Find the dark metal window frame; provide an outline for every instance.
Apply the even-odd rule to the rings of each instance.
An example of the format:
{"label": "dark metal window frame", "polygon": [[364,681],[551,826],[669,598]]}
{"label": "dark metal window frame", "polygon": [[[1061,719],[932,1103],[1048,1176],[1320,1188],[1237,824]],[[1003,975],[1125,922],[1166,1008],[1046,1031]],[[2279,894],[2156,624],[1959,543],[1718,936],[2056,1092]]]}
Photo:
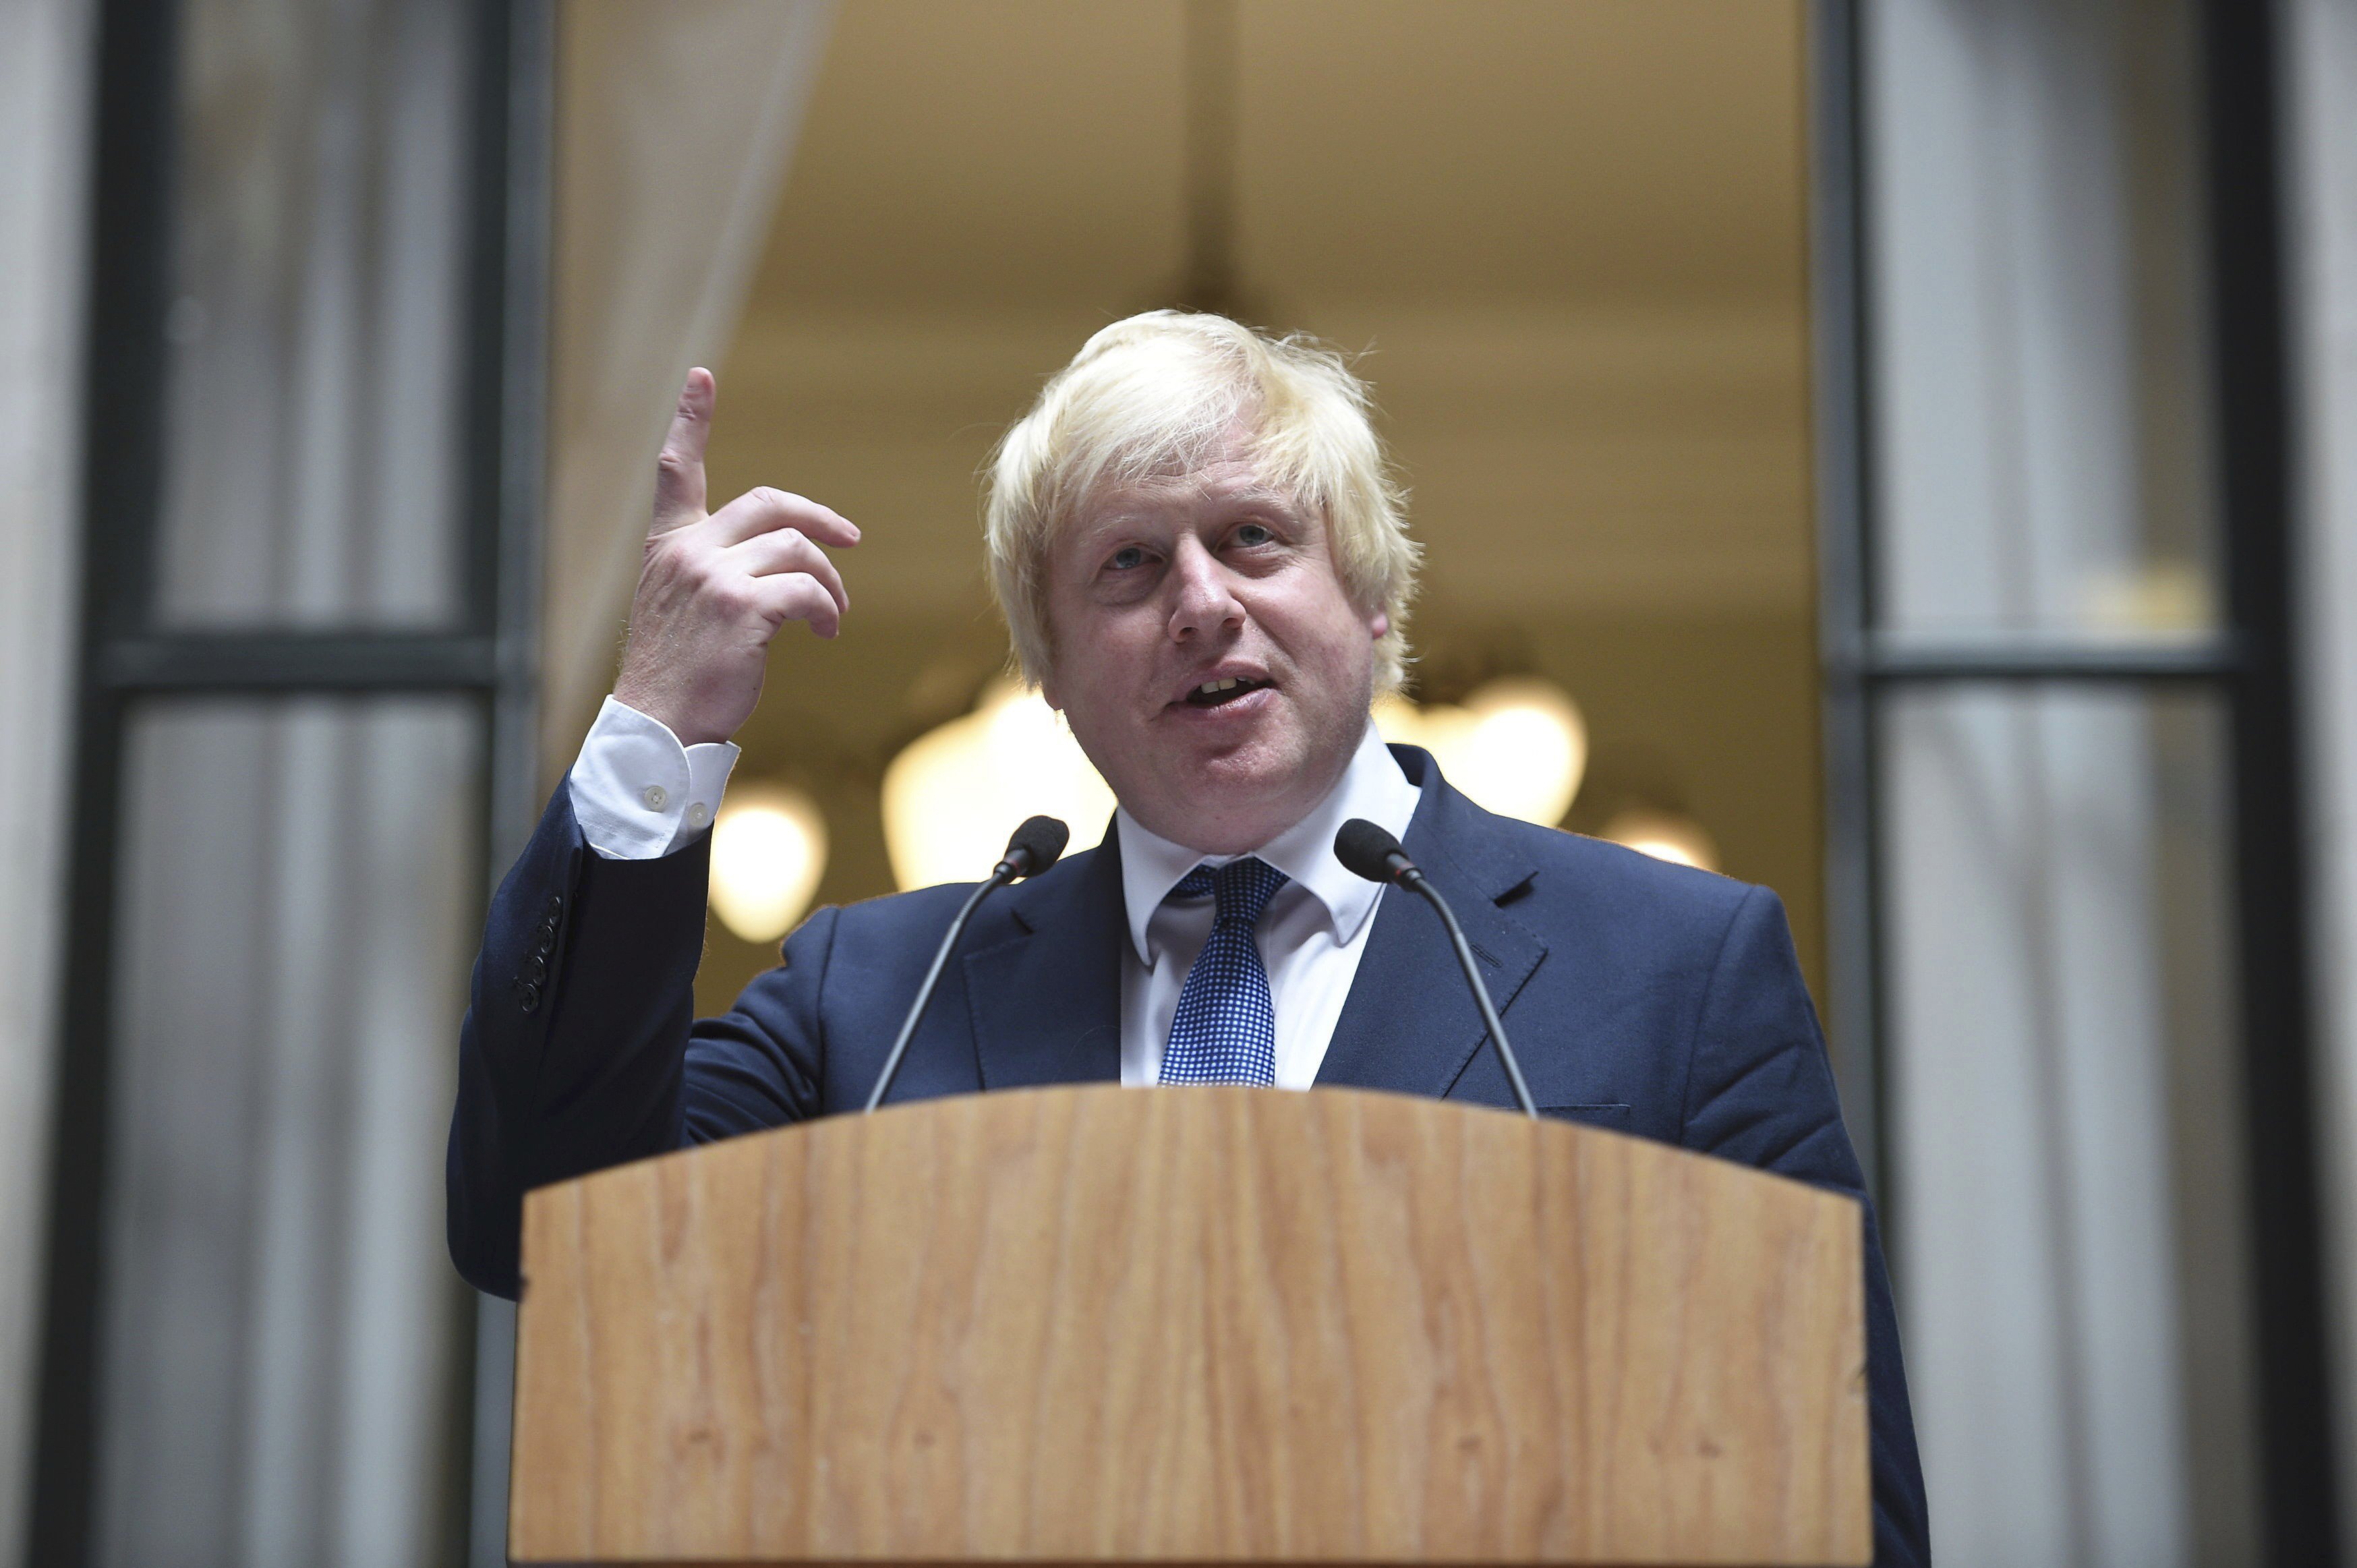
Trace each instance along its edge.
{"label": "dark metal window frame", "polygon": [[[502,866],[528,835],[534,814],[539,521],[543,477],[552,26],[550,0],[508,0],[471,9],[472,82],[462,402],[460,618],[448,631],[170,631],[155,625],[154,556],[163,473],[180,8],[176,0],[104,0],[97,33],[84,434],[81,630],[73,711],[75,757],[43,1326],[27,1562],[70,1566],[92,1561],[104,1243],[125,727],[137,703],[158,696],[442,693],[473,697],[482,729],[483,865]],[[450,1558],[464,1556],[464,1508],[454,1508]],[[457,1498],[468,1471],[462,1455],[451,1473]],[[462,1418],[471,1402],[453,1389]]]}
{"label": "dark metal window frame", "polygon": [[1878,1196],[1888,1209],[1879,929],[1885,913],[1877,859],[1878,710],[1887,693],[1930,683],[2197,685],[2219,694],[2230,716],[2236,978],[2247,1169],[2262,1558],[2272,1564],[2328,1565],[2341,1561],[2320,1207],[2311,1096],[2313,1025],[2294,615],[2290,416],[2275,7],[2244,0],[2201,0],[2199,6],[2211,411],[2229,626],[2218,635],[2160,644],[2097,644],[2035,638],[1960,643],[1896,638],[1878,625],[1872,535],[1874,467],[1868,272],[1872,214],[1867,203],[1860,32],[1869,7],[1855,0],[1814,0],[1813,6],[1813,252],[1829,908],[1836,1069]]}

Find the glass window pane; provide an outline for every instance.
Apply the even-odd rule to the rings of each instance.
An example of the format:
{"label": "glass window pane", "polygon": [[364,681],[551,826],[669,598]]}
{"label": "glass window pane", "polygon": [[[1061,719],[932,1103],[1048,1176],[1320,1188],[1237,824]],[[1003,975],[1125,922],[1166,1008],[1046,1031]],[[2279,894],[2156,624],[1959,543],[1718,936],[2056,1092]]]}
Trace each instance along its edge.
{"label": "glass window pane", "polygon": [[2244,1228],[2233,985],[2227,727],[2222,703],[2207,694],[1976,689],[1912,693],[1884,709],[1887,1059],[1897,1283],[1920,1435],[1944,1557],[1974,1563],[2181,1564],[2255,1561]]}
{"label": "glass window pane", "polygon": [[307,626],[432,627],[460,615],[459,460],[467,106],[464,13],[455,0],[375,0],[326,6],[288,0],[189,0],[182,26],[165,487],[158,541],[156,616],[170,627]]}
{"label": "glass window pane", "polygon": [[2209,498],[2193,12],[2190,0],[2149,0],[2137,5],[1894,4],[1868,15],[1868,126],[1878,479],[1877,611],[1889,628],[1943,636],[2021,630],[2101,639],[2181,638],[2213,628],[2219,617],[2216,521]]}
{"label": "glass window pane", "polygon": [[124,1568],[162,1563],[419,1564],[437,1552],[458,1411],[461,1286],[446,1261],[440,1172],[465,976],[479,909],[479,720],[463,699],[397,697],[184,702],[152,705],[134,719],[127,751],[106,1219],[97,1561]]}

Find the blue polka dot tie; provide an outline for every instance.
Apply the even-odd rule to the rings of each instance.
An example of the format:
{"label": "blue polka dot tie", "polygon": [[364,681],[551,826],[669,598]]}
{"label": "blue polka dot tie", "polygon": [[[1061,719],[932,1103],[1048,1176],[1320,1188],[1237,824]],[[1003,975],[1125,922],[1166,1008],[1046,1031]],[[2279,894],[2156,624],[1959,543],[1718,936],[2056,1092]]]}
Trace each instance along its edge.
{"label": "blue polka dot tie", "polygon": [[1274,1014],[1266,972],[1253,933],[1273,896],[1287,880],[1285,875],[1256,858],[1243,858],[1216,869],[1200,865],[1178,884],[1170,897],[1199,898],[1209,893],[1215,898],[1215,924],[1183,983],[1158,1079],[1165,1084],[1275,1084]]}

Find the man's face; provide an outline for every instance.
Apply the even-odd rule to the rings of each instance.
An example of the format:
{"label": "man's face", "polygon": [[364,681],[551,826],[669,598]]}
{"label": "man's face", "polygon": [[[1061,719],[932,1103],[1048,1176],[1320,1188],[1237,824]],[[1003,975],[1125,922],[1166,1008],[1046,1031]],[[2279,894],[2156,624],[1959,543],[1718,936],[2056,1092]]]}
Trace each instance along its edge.
{"label": "man's face", "polygon": [[1354,605],[1336,573],[1324,521],[1265,482],[1232,439],[1222,456],[1189,477],[1112,491],[1075,521],[1049,551],[1046,605],[1055,653],[1044,691],[1125,807],[1152,832],[1207,854],[1241,854],[1259,847],[1302,819],[1340,779],[1366,726],[1376,642],[1389,628],[1384,612]]}

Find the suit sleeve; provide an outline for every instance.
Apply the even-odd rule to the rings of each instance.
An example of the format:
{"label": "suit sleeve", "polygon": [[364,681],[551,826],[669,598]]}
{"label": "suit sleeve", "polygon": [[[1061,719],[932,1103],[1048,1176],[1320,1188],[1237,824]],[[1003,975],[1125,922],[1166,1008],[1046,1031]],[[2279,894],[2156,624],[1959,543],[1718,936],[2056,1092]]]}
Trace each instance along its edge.
{"label": "suit sleeve", "polygon": [[1841,1116],[1835,1086],[1816,1015],[1802,978],[1781,901],[1766,888],[1749,888],[1727,929],[1699,1011],[1684,1103],[1684,1141],[1686,1146],[1857,1197],[1865,1207],[1865,1293],[1875,1548],[1877,1568],[1924,1568],[1930,1562],[1926,1502],[1906,1387],[1898,1326],[1875,1213]]}
{"label": "suit sleeve", "polygon": [[811,1115],[810,1088],[821,1043],[814,1014],[833,912],[813,918],[788,947],[810,957],[758,982],[767,1004],[695,1025],[692,987],[703,947],[709,836],[657,860],[609,860],[588,849],[561,785],[529,843],[492,899],[461,1030],[457,1090],[447,1158],[447,1234],[454,1262],[471,1284],[496,1294],[517,1294],[522,1198],[531,1188],[693,1143]]}

